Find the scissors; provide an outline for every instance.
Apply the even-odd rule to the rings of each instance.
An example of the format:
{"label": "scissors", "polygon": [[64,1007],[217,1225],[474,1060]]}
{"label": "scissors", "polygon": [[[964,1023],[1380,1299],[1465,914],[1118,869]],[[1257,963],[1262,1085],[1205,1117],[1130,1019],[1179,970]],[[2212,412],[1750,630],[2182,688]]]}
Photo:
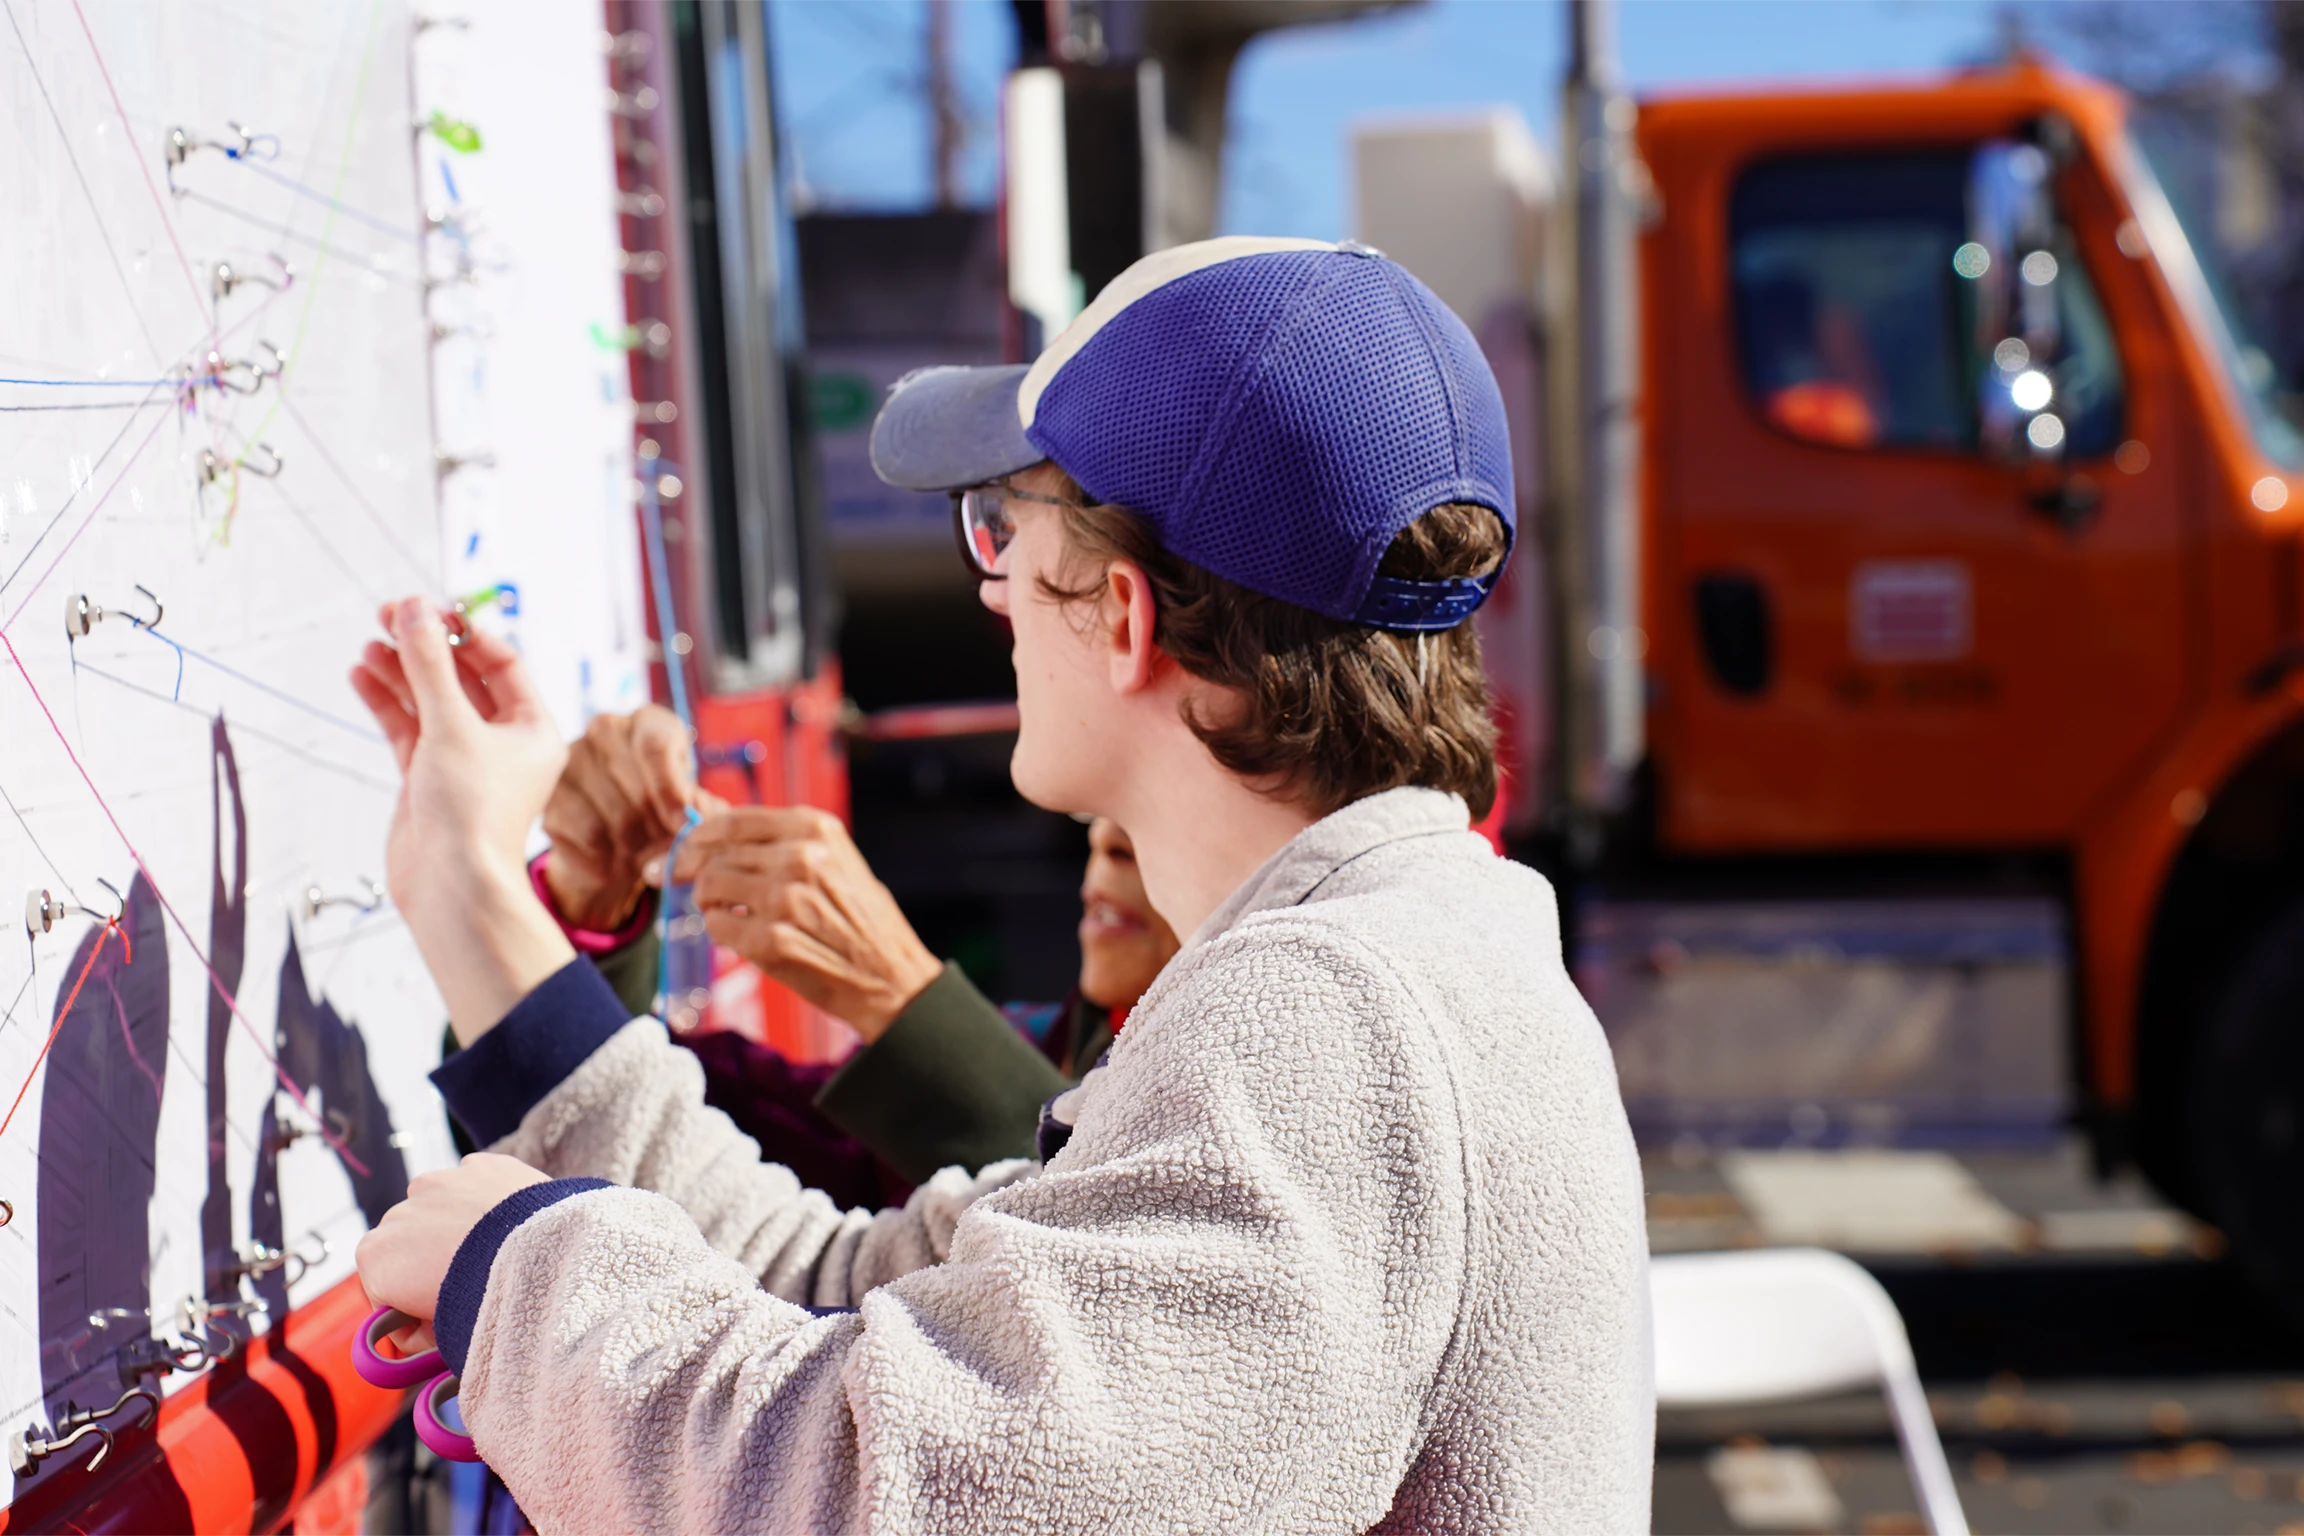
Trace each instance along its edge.
{"label": "scissors", "polygon": [[413,1404],[416,1433],[430,1449],[446,1460],[477,1463],[481,1458],[470,1435],[451,1427],[443,1415],[444,1406],[459,1393],[458,1375],[445,1369],[438,1348],[403,1357],[386,1357],[376,1346],[387,1337],[420,1321],[388,1306],[371,1313],[352,1343],[353,1362],[359,1375],[372,1385],[388,1389],[402,1389],[422,1384]]}

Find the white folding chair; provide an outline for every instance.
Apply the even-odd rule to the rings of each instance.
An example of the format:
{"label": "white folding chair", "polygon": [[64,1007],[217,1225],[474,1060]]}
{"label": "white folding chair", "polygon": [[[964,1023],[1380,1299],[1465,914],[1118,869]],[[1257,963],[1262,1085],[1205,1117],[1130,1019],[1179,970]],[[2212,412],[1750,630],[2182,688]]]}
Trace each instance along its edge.
{"label": "white folding chair", "polygon": [[1659,1408],[1700,1408],[1797,1400],[1877,1385],[1883,1390],[1928,1527],[1939,1536],[1968,1536],[1968,1525],[1919,1379],[1905,1329],[1891,1300],[1872,1275],[1842,1255],[1818,1249],[1788,1248],[1657,1257],[1651,1263],[1656,1397]]}

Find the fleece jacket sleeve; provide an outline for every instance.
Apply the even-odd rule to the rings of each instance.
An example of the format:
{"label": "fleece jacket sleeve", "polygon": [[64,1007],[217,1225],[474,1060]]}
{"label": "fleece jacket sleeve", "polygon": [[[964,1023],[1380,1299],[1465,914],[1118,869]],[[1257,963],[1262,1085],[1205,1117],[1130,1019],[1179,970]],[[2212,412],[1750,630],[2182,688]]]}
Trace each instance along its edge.
{"label": "fleece jacket sleeve", "polygon": [[924,1182],[901,1208],[843,1211],[823,1192],[805,1188],[788,1167],[763,1161],[759,1147],[722,1113],[705,1105],[702,1067],[651,1018],[630,1018],[591,962],[579,957],[542,984],[469,1048],[448,1059],[433,1075],[451,1110],[480,1146],[516,1157],[557,1180],[592,1178],[661,1193],[685,1209],[707,1242],[747,1267],[759,1285],[802,1306],[846,1306],[872,1286],[942,1258],[959,1209],[979,1193],[1015,1178],[1032,1166],[1021,1161],[995,1165],[972,1177],[955,1168]]}
{"label": "fleece jacket sleeve", "polygon": [[816,1098],[818,1110],[914,1184],[952,1165],[973,1171],[1005,1159],[1032,1156],[1041,1105],[1070,1084],[955,965],[947,964],[942,974],[905,1008],[878,1039],[856,1051]]}
{"label": "fleece jacket sleeve", "polygon": [[701,1163],[680,1144],[703,1124],[659,1030],[634,1023],[532,1112],[512,1142],[561,1174],[613,1167],[680,1189],[704,1234],[668,1199],[625,1188],[574,1193],[520,1220],[497,1248],[469,1341],[462,1407],[482,1452],[541,1529],[902,1532],[1367,1529],[1382,1520],[1404,1462],[1307,1503],[1340,1480],[1304,1474],[1369,1458],[1372,1405],[1408,1416],[1381,1444],[1409,1445],[1418,1405],[1458,1326],[1466,1235],[1461,1127],[1439,1054],[1413,1003],[1367,952],[1265,930],[1253,948],[1154,991],[1108,1062],[1084,1082],[1072,1141],[1041,1173],[991,1190],[948,1169],[944,1260],[867,1291],[854,1315],[815,1317],[757,1286],[758,1264],[731,1262],[719,1195],[759,1179],[724,1142]]}

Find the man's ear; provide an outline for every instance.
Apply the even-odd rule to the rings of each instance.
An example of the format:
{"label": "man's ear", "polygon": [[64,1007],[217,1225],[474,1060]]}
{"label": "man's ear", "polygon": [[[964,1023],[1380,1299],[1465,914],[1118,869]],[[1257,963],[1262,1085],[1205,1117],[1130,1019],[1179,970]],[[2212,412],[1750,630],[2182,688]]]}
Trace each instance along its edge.
{"label": "man's ear", "polygon": [[1108,566],[1106,586],[1099,612],[1099,636],[1107,655],[1110,680],[1116,692],[1128,695],[1149,688],[1155,679],[1160,654],[1154,639],[1157,611],[1151,585],[1142,568],[1131,561],[1115,560]]}

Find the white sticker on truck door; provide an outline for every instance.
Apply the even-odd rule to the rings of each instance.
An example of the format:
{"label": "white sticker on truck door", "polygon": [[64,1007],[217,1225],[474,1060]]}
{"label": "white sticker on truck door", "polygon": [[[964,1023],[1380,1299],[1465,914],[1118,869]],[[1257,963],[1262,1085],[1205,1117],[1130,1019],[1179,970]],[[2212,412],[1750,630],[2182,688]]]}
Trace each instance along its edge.
{"label": "white sticker on truck door", "polygon": [[1857,659],[1878,662],[1956,661],[1969,655],[1973,645],[1971,579],[1966,565],[1952,561],[1865,562],[1854,569],[1850,585],[1850,646]]}

